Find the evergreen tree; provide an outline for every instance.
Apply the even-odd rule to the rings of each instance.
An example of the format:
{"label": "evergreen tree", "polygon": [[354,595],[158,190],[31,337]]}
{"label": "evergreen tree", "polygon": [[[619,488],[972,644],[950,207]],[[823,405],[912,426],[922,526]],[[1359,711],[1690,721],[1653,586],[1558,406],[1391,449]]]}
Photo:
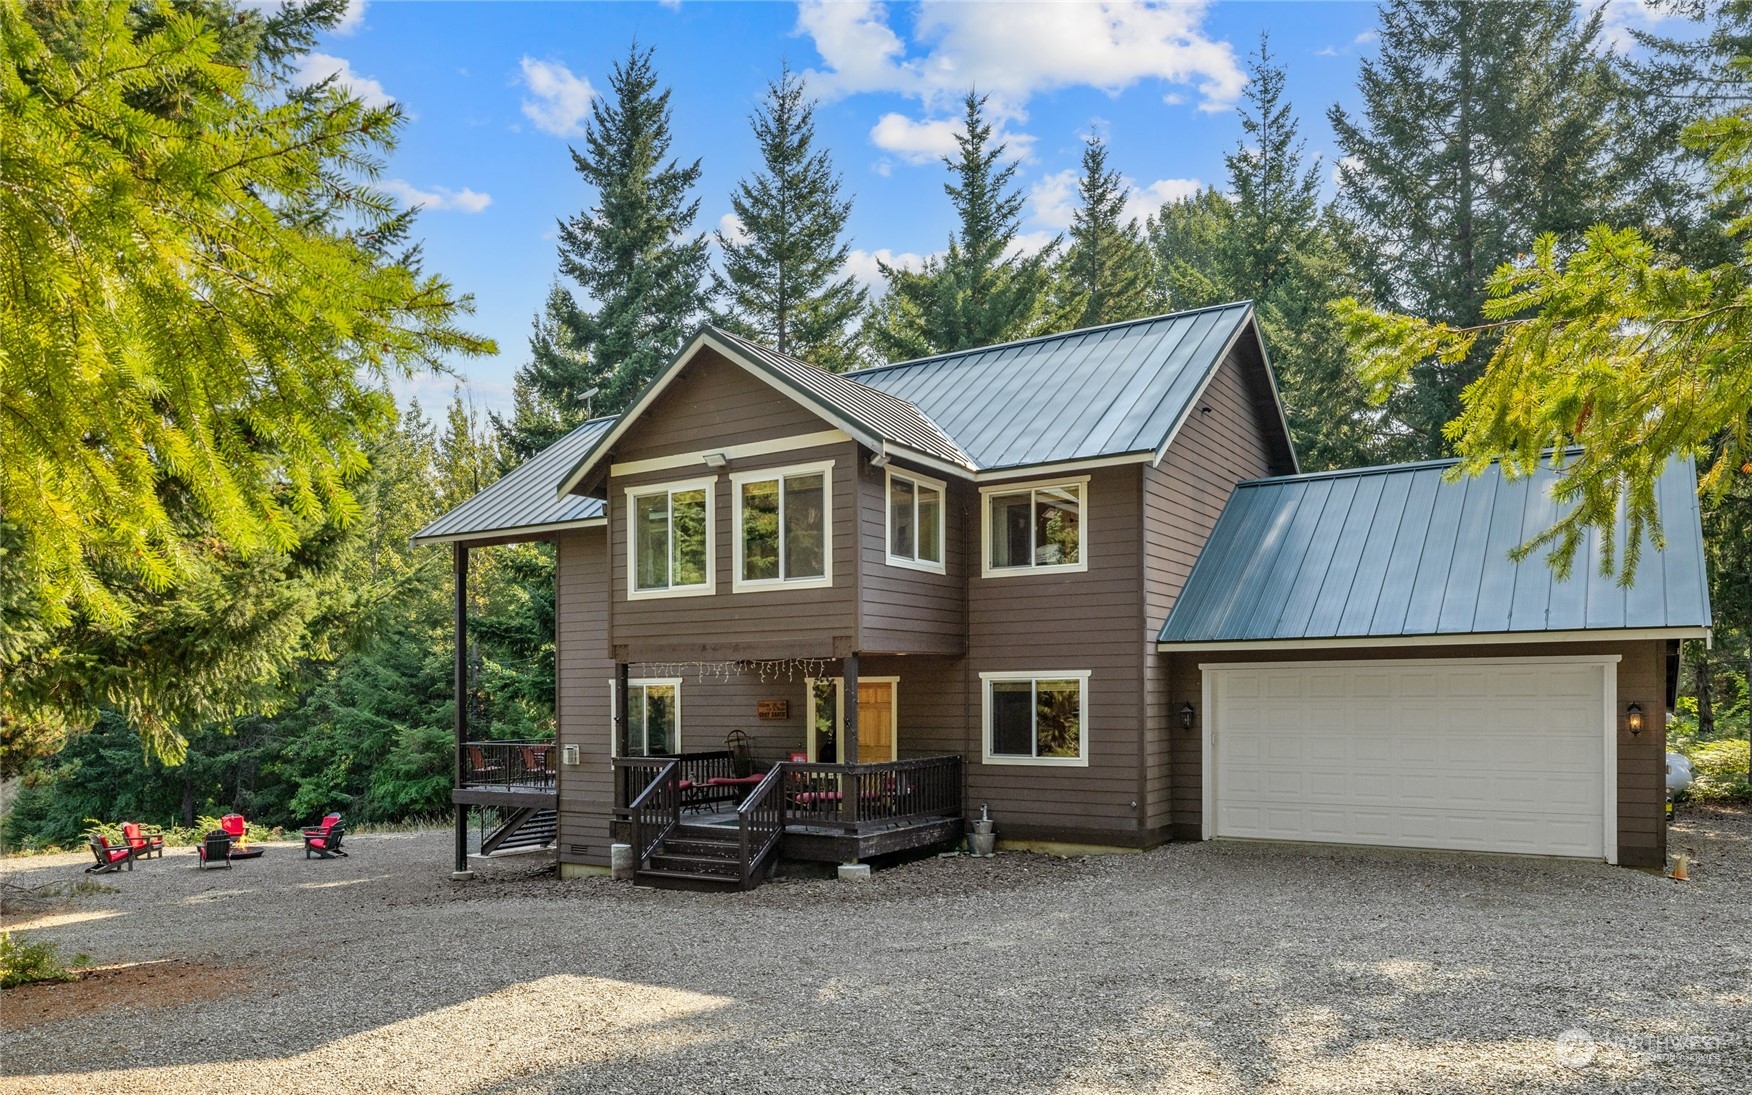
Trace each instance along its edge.
{"label": "evergreen tree", "polygon": [[489,417],[507,459],[516,464],[536,454],[591,417],[600,393],[590,394],[600,381],[588,355],[576,345],[573,334],[578,324],[577,305],[571,294],[557,283],[551,287],[543,312],[534,316],[529,340],[530,360],[518,370],[514,378],[513,414],[508,420],[493,412]]}
{"label": "evergreen tree", "polygon": [[993,142],[993,127],[984,118],[985,97],[971,92],[964,99],[964,129],[957,136],[958,155],[943,159],[953,178],[944,186],[960,221],[944,256],[928,261],[919,273],[880,264],[887,286],[868,323],[874,347],[891,358],[900,359],[1000,343],[1039,333],[1050,287],[1050,269],[1058,241],[1034,255],[1009,255],[1018,230],[1024,195],[1011,184],[1019,164],[1001,161],[1007,146]]}
{"label": "evergreen tree", "polygon": [[[1361,119],[1336,106],[1328,113],[1345,158],[1339,163],[1340,196],[1368,246],[1356,257],[1373,297],[1396,310],[1466,327],[1482,319],[1488,275],[1542,231],[1573,238],[1590,224],[1610,218],[1629,169],[1610,154],[1620,97],[1607,53],[1600,41],[1601,13],[1579,18],[1574,5],[1556,0],[1392,0],[1382,6],[1378,57],[1362,63],[1359,81],[1364,105]],[[1396,454],[1405,457],[1437,457],[1447,451],[1441,427],[1460,412],[1460,393],[1481,371],[1490,349],[1482,343],[1461,361],[1424,361],[1384,407]]]}
{"label": "evergreen tree", "polygon": [[[534,406],[554,408],[564,429],[574,424],[582,391],[597,387],[595,413],[618,413],[679,350],[706,305],[707,236],[690,236],[699,204],[686,196],[702,173],[698,159],[684,168],[668,158],[671,142],[669,89],[659,90],[650,50],[635,46],[611,71],[609,95],[594,100],[582,150],[571,150],[576,171],[597,194],[597,204],[560,225],[560,271],[582,289],[594,311],[565,298],[550,301],[548,315],[555,325],[553,368],[545,368],[540,356],[518,374]],[[538,320],[537,341],[544,337]]]}
{"label": "evergreen tree", "polygon": [[1065,329],[1095,326],[1150,315],[1154,276],[1150,252],[1136,220],[1122,221],[1127,191],[1119,172],[1108,168],[1106,146],[1098,136],[1087,139],[1082,157],[1082,176],[1078,185],[1079,204],[1073,215],[1068,247],[1058,269],[1055,309]]}
{"label": "evergreen tree", "polygon": [[1236,300],[1228,281],[1232,265],[1229,255],[1233,242],[1234,207],[1229,198],[1216,187],[1206,187],[1192,195],[1167,203],[1146,221],[1146,235],[1152,255],[1155,280],[1154,295],[1157,311],[1170,312],[1189,310]]}
{"label": "evergreen tree", "polygon": [[841,182],[826,151],[814,148],[814,103],[806,99],[803,80],[785,67],[750,120],[763,158],[763,171],[738,183],[730,198],[733,212],[740,224],[739,234],[716,233],[724,255],[724,273],[714,276],[714,292],[723,305],[714,318],[721,325],[751,339],[835,372],[857,362],[857,318],[866,306],[866,293],[851,276],[841,276],[849,248],[842,238],[852,203],[839,197]]}

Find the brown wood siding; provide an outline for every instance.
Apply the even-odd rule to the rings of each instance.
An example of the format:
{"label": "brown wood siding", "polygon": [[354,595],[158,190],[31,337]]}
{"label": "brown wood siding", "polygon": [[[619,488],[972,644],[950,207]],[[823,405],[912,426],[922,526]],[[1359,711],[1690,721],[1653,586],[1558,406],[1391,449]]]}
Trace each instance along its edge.
{"label": "brown wood siding", "polygon": [[[950,482],[945,492],[944,574],[889,564],[887,554],[887,474],[863,461],[859,478],[858,510],[861,540],[859,588],[860,612],[857,650],[887,653],[931,653],[957,655],[966,651],[966,585],[969,560],[965,533],[970,521],[978,526],[978,492],[965,482]],[[906,475],[909,469],[896,466],[895,471]],[[943,476],[921,473],[940,482]]]}
{"label": "brown wood siding", "polygon": [[1247,375],[1260,367],[1238,351],[1223,362],[1159,466],[1146,466],[1143,473],[1144,515],[1143,557],[1144,699],[1146,710],[1144,737],[1145,827],[1162,832],[1173,822],[1171,777],[1181,701],[1168,702],[1164,660],[1155,653],[1155,640],[1237,482],[1271,474],[1271,449]]}
{"label": "brown wood siding", "polygon": [[834,425],[710,348],[704,346],[615,445],[612,460],[624,462],[765,441],[780,437],[835,429]]}
{"label": "brown wood siding", "polygon": [[559,765],[557,773],[558,857],[562,862],[608,865],[608,833],[612,812],[610,749],[610,684],[615,670],[607,646],[608,589],[604,530],[592,529],[560,533],[556,538],[556,715],[558,744],[579,746],[580,765]]}
{"label": "brown wood siding", "polygon": [[[1462,646],[1379,647],[1307,651],[1213,652],[1179,652],[1163,656],[1169,679],[1168,704],[1172,709],[1191,701],[1198,713],[1191,731],[1180,729],[1177,722],[1170,732],[1173,835],[1178,839],[1199,840],[1202,826],[1202,721],[1204,716],[1200,662],[1317,661],[1424,658],[1494,658],[1617,655],[1617,709],[1619,721],[1617,768],[1619,864],[1632,867],[1663,866],[1666,857],[1664,700],[1665,694],[1665,644],[1662,640],[1600,641]],[[1624,727],[1624,707],[1634,701],[1653,715],[1643,733],[1634,737]]]}
{"label": "brown wood siding", "polygon": [[[1139,548],[1142,536],[1140,471],[1137,464],[1093,470],[1083,519],[1088,572],[980,578],[975,554],[968,603],[969,641],[965,685],[973,731],[968,749],[968,805],[988,803],[1002,835],[1047,838],[1073,831],[1108,843],[1137,844],[1141,827],[1138,779],[1143,657]],[[1087,741],[1088,768],[982,763],[982,671],[1090,670]],[[977,509],[966,537],[969,551],[981,550]]]}

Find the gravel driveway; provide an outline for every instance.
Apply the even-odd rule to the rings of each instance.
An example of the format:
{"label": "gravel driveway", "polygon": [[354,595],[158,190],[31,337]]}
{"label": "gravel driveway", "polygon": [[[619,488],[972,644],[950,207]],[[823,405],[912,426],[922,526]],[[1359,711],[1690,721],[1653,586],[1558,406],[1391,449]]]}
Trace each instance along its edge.
{"label": "gravel driveway", "polygon": [[[1691,813],[1674,828],[1673,848],[1698,851],[1691,884],[1586,862],[1238,844],[1173,845],[1142,855],[1065,860],[1011,853],[989,861],[933,858],[878,872],[869,884],[786,880],[735,896],[651,891],[598,879],[558,881],[528,857],[494,860],[472,884],[449,883],[446,832],[349,837],[350,860],[305,862],[291,845],[225,872],[196,872],[188,849],[103,879],[115,892],[84,893],[8,920],[108,968],[76,984],[21,988],[0,995],[0,1092],[254,1093],[719,1092],[1724,1092],[1752,1090],[1752,814]],[[79,878],[77,858],[10,859],[0,869],[15,886]]]}

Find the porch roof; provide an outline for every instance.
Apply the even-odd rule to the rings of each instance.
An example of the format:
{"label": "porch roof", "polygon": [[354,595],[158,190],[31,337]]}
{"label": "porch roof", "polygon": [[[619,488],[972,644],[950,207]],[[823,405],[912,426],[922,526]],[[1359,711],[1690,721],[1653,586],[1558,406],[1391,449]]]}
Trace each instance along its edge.
{"label": "porch roof", "polygon": [[414,545],[521,537],[532,540],[561,529],[583,527],[603,522],[603,501],[576,495],[557,495],[556,487],[573,464],[616,420],[605,416],[586,422],[449,512],[434,520],[411,538]]}

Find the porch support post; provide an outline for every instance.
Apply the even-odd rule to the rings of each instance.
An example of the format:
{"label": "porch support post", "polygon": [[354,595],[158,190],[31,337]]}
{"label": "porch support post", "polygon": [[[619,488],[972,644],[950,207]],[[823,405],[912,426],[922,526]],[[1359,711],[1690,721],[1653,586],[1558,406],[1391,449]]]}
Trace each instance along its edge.
{"label": "porch support post", "polygon": [[630,664],[621,661],[617,666],[614,725],[611,729],[611,752],[613,756],[628,756],[628,736]]}
{"label": "porch support post", "polygon": [[[842,743],[845,765],[858,764],[859,751],[858,657],[855,652],[844,657],[842,665],[842,690],[843,716]],[[859,798],[860,790],[856,776],[841,773],[841,820],[854,827],[858,820]]]}
{"label": "porch support post", "polygon": [[[465,744],[468,734],[467,689],[467,587],[469,550],[464,542],[453,544],[454,598],[454,629],[455,759],[454,768],[455,784],[459,789],[466,784]],[[454,806],[454,862],[452,878],[459,881],[471,880],[474,874],[468,869],[467,848],[467,804],[457,802]]]}

